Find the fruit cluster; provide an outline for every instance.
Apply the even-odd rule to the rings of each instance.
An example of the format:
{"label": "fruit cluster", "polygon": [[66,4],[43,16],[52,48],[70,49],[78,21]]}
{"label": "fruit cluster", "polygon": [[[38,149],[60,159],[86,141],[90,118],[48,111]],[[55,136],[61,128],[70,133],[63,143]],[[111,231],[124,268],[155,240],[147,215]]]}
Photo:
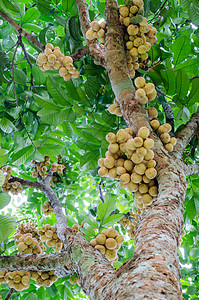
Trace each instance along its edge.
{"label": "fruit cluster", "polygon": [[131,239],[134,239],[135,237],[135,233],[137,226],[137,221],[138,217],[141,213],[142,211],[146,209],[146,208],[142,209],[136,209],[135,212],[130,212],[130,216],[134,218],[134,220],[133,221],[128,219],[125,216],[120,222],[123,227],[127,227],[127,231],[128,235]]}
{"label": "fruit cluster", "polygon": [[8,277],[5,277],[6,273],[6,271],[4,271],[0,270],[0,285],[1,283],[5,283],[7,282],[6,278]]}
{"label": "fruit cluster", "polygon": [[158,114],[157,110],[153,107],[151,107],[148,109],[148,113],[149,119],[151,119],[150,123],[151,127],[155,130],[157,130],[157,133],[159,136],[164,145],[164,147],[168,152],[172,152],[175,145],[176,145],[177,141],[177,139],[169,134],[171,132],[172,128],[172,127],[169,123],[165,123],[161,125],[159,120],[157,118]]}
{"label": "fruit cluster", "polygon": [[92,29],[87,31],[86,34],[86,38],[89,40],[93,40],[97,38],[98,38],[101,43],[104,43],[105,41],[106,26],[106,22],[104,21],[103,21],[99,23],[99,22],[94,20],[94,21],[90,22],[92,23],[90,24]]}
{"label": "fruit cluster", "polygon": [[35,281],[37,285],[41,286],[45,285],[43,286],[50,287],[56,280],[57,282],[57,277],[54,273],[56,272],[53,270],[50,271],[42,272],[31,271],[30,274],[30,278]]}
{"label": "fruit cluster", "polygon": [[3,166],[1,169],[5,176],[5,180],[2,186],[2,188],[3,192],[7,193],[11,192],[13,195],[17,195],[23,191],[22,187],[20,183],[16,181],[9,183],[11,182],[8,182],[12,175],[12,170],[10,166]]}
{"label": "fruit cluster", "polygon": [[100,168],[97,173],[103,177],[110,177],[120,181],[120,186],[129,190],[135,193],[135,204],[138,209],[150,206],[157,196],[157,187],[154,179],[158,173],[155,168],[156,162],[154,159],[154,153],[151,149],[154,145],[154,140],[148,137],[150,133],[148,127],[141,127],[138,132],[138,136],[133,138],[133,131],[129,128],[119,130],[116,135],[111,132],[107,134],[106,139],[110,144],[106,153],[106,158],[101,158],[97,161]]}
{"label": "fruit cluster", "polygon": [[54,213],[54,211],[51,205],[50,201],[46,201],[42,207],[42,211],[44,214],[45,215],[49,215],[53,213]]}
{"label": "fruit cluster", "polygon": [[122,114],[119,104],[116,99],[115,99],[113,104],[110,105],[108,109],[111,114],[115,114],[117,116],[121,117],[122,115]]}
{"label": "fruit cluster", "polygon": [[40,246],[42,242],[40,241],[39,243],[38,240],[35,238],[33,238],[31,233],[27,233],[23,235],[19,238],[19,239],[15,241],[16,246],[17,244],[18,250],[18,254],[29,254],[33,253],[34,254],[38,254],[42,253],[42,248]]}
{"label": "fruit cluster", "polygon": [[37,161],[33,160],[32,163],[34,166],[32,173],[32,177],[35,178],[37,177],[37,173],[39,173],[44,179],[47,175],[47,172],[50,168],[52,172],[57,172],[62,175],[63,175],[63,171],[65,167],[63,164],[59,164],[55,162],[52,163],[51,167],[49,167],[51,163],[50,162],[50,158],[49,156],[45,156],[44,161],[40,162],[35,162]]}
{"label": "fruit cluster", "polygon": [[73,60],[72,57],[68,56],[64,56],[61,52],[59,47],[54,47],[52,44],[48,43],[45,48],[44,53],[40,53],[36,62],[37,64],[43,72],[50,70],[59,70],[59,74],[65,81],[69,81],[72,78],[78,78],[80,75],[79,71],[77,71],[73,64]]}
{"label": "fruit cluster", "polygon": [[[11,288],[13,288],[18,291],[21,291],[29,288],[30,286],[30,272],[25,271],[21,270],[23,271],[17,271],[9,272],[5,274],[4,279],[8,282],[8,286]],[[0,272],[2,272],[1,270]]]}
{"label": "fruit cluster", "polygon": [[148,59],[148,54],[147,52],[151,49],[151,45],[156,44],[157,40],[156,35],[157,31],[155,27],[152,27],[149,23],[148,25],[147,19],[143,16],[144,12],[143,5],[144,4],[142,0],[133,0],[131,6],[121,5],[119,6],[120,22],[124,26],[125,30],[124,37],[126,49],[127,62],[130,76],[133,78],[135,77],[135,70],[145,65],[142,63]]}
{"label": "fruit cluster", "polygon": [[38,231],[35,226],[35,225],[31,220],[30,222],[23,224],[19,224],[14,235],[15,243],[18,247],[19,254],[29,254],[33,253],[38,254],[44,252],[46,249],[45,245],[42,242],[39,235]]}
{"label": "fruit cluster", "polygon": [[45,224],[47,225],[42,226],[40,230],[39,231],[40,237],[43,242],[46,242],[46,245],[49,247],[55,247],[55,252],[60,252],[62,248],[63,245],[57,235],[56,228],[55,226],[50,226],[49,224]]}
{"label": "fruit cluster", "polygon": [[156,92],[155,85],[152,83],[146,83],[145,78],[141,77],[137,77],[135,80],[135,85],[137,88],[136,92],[135,93],[135,99],[142,105],[146,104],[149,101],[151,101],[155,99],[157,95],[157,90]]}
{"label": "fruit cluster", "polygon": [[72,229],[74,230],[76,234],[82,234],[80,235],[84,234],[81,232],[81,228],[83,228],[85,223],[83,220],[80,227],[78,224],[76,224],[72,225]]}
{"label": "fruit cluster", "polygon": [[117,251],[118,250],[119,250],[124,241],[124,239],[114,228],[110,228],[108,229],[104,229],[101,234],[97,235],[97,237],[91,240],[90,243],[91,245],[97,249],[103,254],[104,254],[109,261],[113,262],[118,260]]}

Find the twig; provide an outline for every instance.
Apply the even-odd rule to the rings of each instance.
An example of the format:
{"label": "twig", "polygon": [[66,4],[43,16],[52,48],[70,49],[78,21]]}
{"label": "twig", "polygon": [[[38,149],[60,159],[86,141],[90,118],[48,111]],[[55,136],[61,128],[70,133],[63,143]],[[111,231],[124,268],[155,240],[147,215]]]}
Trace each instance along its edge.
{"label": "twig", "polygon": [[103,179],[101,179],[100,184],[99,182],[98,186],[100,197],[101,202],[104,203],[104,200],[102,191],[101,187],[103,183]]}
{"label": "twig", "polygon": [[26,220],[29,220],[31,218],[26,218],[16,221],[16,223],[19,223]]}
{"label": "twig", "polygon": [[158,16],[161,11],[165,6],[168,1],[169,0],[165,0],[165,1],[159,9],[155,14],[154,17],[149,21],[151,22]]}
{"label": "twig", "polygon": [[36,6],[36,3],[34,4],[33,5],[29,7],[25,7],[25,11],[27,11],[27,10]]}
{"label": "twig", "polygon": [[18,34],[18,38],[20,46],[21,46],[24,53],[24,55],[30,67],[31,71],[31,86],[34,87],[33,77],[32,70],[32,65],[30,61],[27,53],[21,38],[21,34]]}
{"label": "twig", "polygon": [[0,11],[0,17],[2,18],[10,24],[14,29],[28,40],[38,48],[42,51],[44,51],[45,47],[45,45],[41,43],[33,36],[26,31],[19,25],[8,16],[1,10]]}
{"label": "twig", "polygon": [[16,100],[17,103],[16,88],[14,77],[14,62],[17,50],[19,46],[19,41],[18,39],[16,46],[13,56],[11,63],[11,69],[12,77],[13,87],[14,93],[14,97]]}
{"label": "twig", "polygon": [[89,52],[89,48],[87,44],[86,46],[84,46],[81,48],[77,50],[78,51],[74,53],[70,56],[72,57],[74,61],[76,61],[80,59],[84,56]]}
{"label": "twig", "polygon": [[1,57],[10,52],[17,44],[16,42],[13,46],[1,55],[0,56]]}
{"label": "twig", "polygon": [[11,288],[6,296],[4,300],[6,300],[10,299],[10,298],[15,290],[14,288]]}

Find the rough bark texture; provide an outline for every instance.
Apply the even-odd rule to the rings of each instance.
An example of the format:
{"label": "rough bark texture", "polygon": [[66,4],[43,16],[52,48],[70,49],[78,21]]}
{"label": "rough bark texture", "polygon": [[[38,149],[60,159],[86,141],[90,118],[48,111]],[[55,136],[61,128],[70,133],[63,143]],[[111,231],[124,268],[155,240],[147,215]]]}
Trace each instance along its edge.
{"label": "rough bark texture", "polygon": [[4,19],[6,21],[19,33],[32,43],[38,48],[42,51],[44,50],[45,46],[45,45],[41,43],[33,36],[26,31],[19,25],[8,16],[1,10],[0,11],[0,17]]}
{"label": "rough bark texture", "polygon": [[97,39],[91,40],[87,40],[86,37],[86,32],[90,29],[91,29],[90,23],[90,19],[88,11],[88,5],[85,0],[76,0],[77,8],[78,6],[79,15],[81,26],[82,32],[89,48],[91,57],[92,57],[101,65],[105,67],[104,52],[102,47],[99,43]]}

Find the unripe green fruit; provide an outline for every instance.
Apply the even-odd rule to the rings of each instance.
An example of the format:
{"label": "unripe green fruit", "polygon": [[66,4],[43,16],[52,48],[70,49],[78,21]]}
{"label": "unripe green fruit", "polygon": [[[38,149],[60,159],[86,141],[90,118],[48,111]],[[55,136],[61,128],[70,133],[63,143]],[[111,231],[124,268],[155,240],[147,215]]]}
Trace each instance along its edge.
{"label": "unripe green fruit", "polygon": [[157,175],[157,172],[155,168],[148,168],[145,172],[146,177],[150,179],[154,179]]}
{"label": "unripe green fruit", "polygon": [[106,236],[103,234],[99,234],[96,238],[96,240],[97,244],[102,245],[104,245],[106,240]]}
{"label": "unripe green fruit", "polygon": [[119,8],[119,12],[120,14],[123,18],[128,17],[129,13],[129,8],[128,7],[124,5],[120,5]]}
{"label": "unripe green fruit", "polygon": [[130,18],[130,23],[133,24],[140,24],[138,23],[142,22],[143,18],[141,15],[138,15]]}

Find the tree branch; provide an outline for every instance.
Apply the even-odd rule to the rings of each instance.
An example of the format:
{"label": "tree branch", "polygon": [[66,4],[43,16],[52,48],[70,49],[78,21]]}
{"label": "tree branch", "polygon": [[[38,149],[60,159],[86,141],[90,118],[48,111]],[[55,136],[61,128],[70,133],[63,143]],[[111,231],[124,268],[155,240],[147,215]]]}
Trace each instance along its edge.
{"label": "tree branch", "polygon": [[86,33],[90,28],[90,19],[88,11],[88,5],[85,0],[76,0],[76,3],[78,8],[80,21],[82,32],[89,48],[91,57],[97,61],[98,63],[104,67],[105,67],[105,65],[104,52],[102,47],[98,41],[97,39],[91,40],[87,40],[86,37]]}
{"label": "tree branch", "polygon": [[61,204],[57,196],[50,186],[43,181],[41,179],[41,182],[35,181],[26,180],[16,177],[12,176],[9,182],[12,182],[16,181],[20,182],[22,186],[28,187],[35,188],[39,190],[45,194],[49,200],[54,210],[55,215],[57,220],[57,226],[56,224],[58,236],[61,240],[65,247],[67,246],[66,229],[67,231],[67,221],[66,217],[63,212]]}
{"label": "tree branch", "polygon": [[194,175],[195,174],[199,174],[199,163],[195,163],[195,164],[188,165],[187,168],[186,172],[186,176]]}
{"label": "tree branch", "polygon": [[11,288],[6,296],[4,300],[6,300],[10,299],[10,298],[15,290],[14,288]]}
{"label": "tree branch", "polygon": [[65,251],[63,252],[52,254],[38,254],[40,255],[33,254],[4,256],[0,256],[0,270],[8,272],[11,272],[16,270],[39,271],[44,271],[55,270],[59,277],[63,277],[74,274],[73,268],[73,264],[68,254],[69,253]]}
{"label": "tree branch", "polygon": [[100,197],[101,202],[104,203],[104,199],[103,195],[102,188],[101,188],[103,183],[103,179],[101,179],[100,184],[99,182],[98,186]]}
{"label": "tree branch", "polygon": [[190,119],[182,130],[178,132],[176,136],[177,140],[177,145],[175,146],[176,150],[177,151],[181,153],[181,155],[182,155],[186,147],[189,143],[193,137],[198,135],[199,127],[199,109],[198,107],[198,111],[192,115],[191,119]]}
{"label": "tree branch", "polygon": [[1,10],[0,11],[0,17],[2,18],[10,24],[14,29],[28,40],[38,48],[42,51],[44,51],[45,47],[45,45],[41,43],[33,36],[26,31],[19,25],[8,16]]}
{"label": "tree branch", "polygon": [[76,51],[76,52],[71,55],[70,55],[73,59],[73,61],[75,61],[79,60],[89,52],[89,48],[87,44],[86,46],[84,46]]}

